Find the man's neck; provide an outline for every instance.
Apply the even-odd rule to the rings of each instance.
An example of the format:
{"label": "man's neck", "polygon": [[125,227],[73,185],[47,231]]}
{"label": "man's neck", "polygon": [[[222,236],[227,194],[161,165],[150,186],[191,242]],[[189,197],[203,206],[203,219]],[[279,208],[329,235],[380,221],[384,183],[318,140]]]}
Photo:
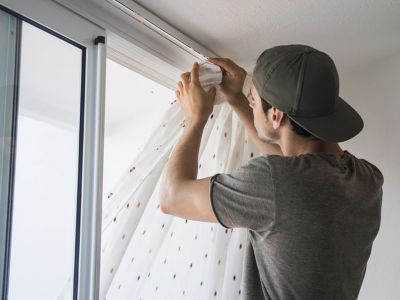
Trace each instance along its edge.
{"label": "man's neck", "polygon": [[280,146],[284,156],[294,156],[303,154],[314,153],[322,153],[331,154],[341,158],[344,152],[337,143],[330,142],[326,142],[321,140],[315,140],[298,136],[294,133],[289,135],[283,136],[280,142]]}

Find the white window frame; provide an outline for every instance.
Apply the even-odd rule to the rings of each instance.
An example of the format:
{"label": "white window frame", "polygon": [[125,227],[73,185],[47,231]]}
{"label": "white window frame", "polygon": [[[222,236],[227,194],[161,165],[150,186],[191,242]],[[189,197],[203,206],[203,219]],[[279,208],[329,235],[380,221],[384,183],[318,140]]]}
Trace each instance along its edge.
{"label": "white window frame", "polygon": [[[83,47],[83,53],[85,57],[84,87],[82,94],[84,101],[83,114],[81,111],[81,122],[80,126],[83,138],[80,142],[81,153],[80,158],[81,174],[78,185],[81,188],[77,190],[78,199],[77,212],[76,243],[79,247],[76,252],[77,268],[78,277],[74,279],[75,286],[73,299],[98,299],[99,289],[100,254],[101,240],[101,229],[102,171],[104,131],[105,72],[106,46],[102,39],[98,39],[98,44],[93,43],[97,36],[105,36],[106,32],[102,27],[93,23],[55,2],[50,0],[2,0],[0,4],[12,14],[42,28],[47,28],[54,33],[71,40]],[[3,278],[1,288],[3,298],[7,299],[7,292],[8,278]],[[3,263],[10,257],[1,257]]]}

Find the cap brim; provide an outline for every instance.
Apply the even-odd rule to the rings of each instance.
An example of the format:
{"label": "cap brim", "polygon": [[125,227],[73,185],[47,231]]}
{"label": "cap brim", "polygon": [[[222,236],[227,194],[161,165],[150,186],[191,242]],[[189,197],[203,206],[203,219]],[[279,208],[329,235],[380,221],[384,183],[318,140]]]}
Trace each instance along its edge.
{"label": "cap brim", "polygon": [[343,142],[357,135],[362,129],[364,124],[361,117],[349,104],[339,97],[336,104],[334,113],[321,117],[304,117],[288,116],[302,127],[320,139],[325,141],[336,142]]}

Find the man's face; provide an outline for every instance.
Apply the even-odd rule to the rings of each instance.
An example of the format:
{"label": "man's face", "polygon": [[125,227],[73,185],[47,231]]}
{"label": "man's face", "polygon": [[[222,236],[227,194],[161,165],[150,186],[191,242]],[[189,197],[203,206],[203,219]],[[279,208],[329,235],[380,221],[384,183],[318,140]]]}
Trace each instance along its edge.
{"label": "man's face", "polygon": [[254,120],[254,125],[257,131],[259,138],[263,141],[267,143],[275,143],[279,137],[277,134],[276,130],[274,130],[272,126],[272,122],[269,116],[271,113],[272,108],[268,110],[268,116],[264,111],[262,105],[262,100],[253,84],[251,88],[251,98],[249,104],[253,110]]}

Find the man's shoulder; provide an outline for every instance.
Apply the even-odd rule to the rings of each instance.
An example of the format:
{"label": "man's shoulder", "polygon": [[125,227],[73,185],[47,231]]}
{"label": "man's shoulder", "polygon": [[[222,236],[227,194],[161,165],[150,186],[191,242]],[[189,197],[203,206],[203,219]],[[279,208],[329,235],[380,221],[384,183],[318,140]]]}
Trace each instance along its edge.
{"label": "man's shoulder", "polygon": [[256,157],[249,160],[235,171],[237,173],[241,173],[242,176],[249,176],[250,174],[254,174],[269,173],[273,172],[273,171],[279,163],[280,159],[281,159],[279,155],[261,155]]}
{"label": "man's shoulder", "polygon": [[382,173],[378,167],[374,164],[367,160],[363,158],[357,158],[358,162],[364,166],[364,171],[368,172],[370,174],[381,181],[381,184],[383,184],[384,178]]}
{"label": "man's shoulder", "polygon": [[285,158],[284,156],[273,154],[269,154],[271,155],[261,155],[257,157],[250,160],[249,161],[248,163],[251,163],[257,165],[267,164],[270,165],[278,164],[283,162]]}
{"label": "man's shoulder", "polygon": [[271,155],[262,155],[252,159],[248,163],[260,168],[263,167],[268,169],[271,170],[284,167],[288,167],[293,159],[293,158],[285,156],[273,154],[269,154]]}

